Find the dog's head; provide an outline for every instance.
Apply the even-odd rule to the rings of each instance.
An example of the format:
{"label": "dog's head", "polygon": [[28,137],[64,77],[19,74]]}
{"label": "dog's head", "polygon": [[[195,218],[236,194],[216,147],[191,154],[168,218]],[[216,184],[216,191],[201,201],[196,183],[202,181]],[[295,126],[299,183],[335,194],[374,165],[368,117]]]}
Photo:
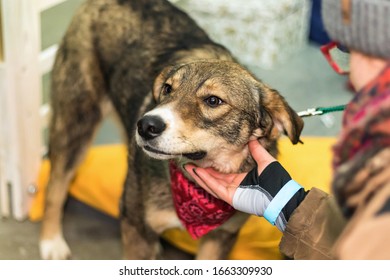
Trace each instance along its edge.
{"label": "dog's head", "polygon": [[275,153],[276,141],[282,133],[287,135],[294,144],[298,142],[300,133],[303,127],[303,121],[288,105],[280,94],[254,78],[249,72],[235,62],[219,61],[200,61],[176,66],[168,67],[162,71],[155,81],[153,95],[158,104],[154,109],[148,112],[137,122],[136,142],[151,157],[159,159],[168,159],[177,158],[183,162],[192,161],[203,167],[212,167],[222,172],[236,172],[250,166],[243,167],[250,157],[247,145],[250,139],[257,138],[270,151]]}

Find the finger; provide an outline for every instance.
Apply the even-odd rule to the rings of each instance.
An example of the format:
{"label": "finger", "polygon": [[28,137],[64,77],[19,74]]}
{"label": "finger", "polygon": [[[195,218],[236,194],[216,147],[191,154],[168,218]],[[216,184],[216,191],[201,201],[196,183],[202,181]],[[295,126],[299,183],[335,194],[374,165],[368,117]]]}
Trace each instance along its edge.
{"label": "finger", "polygon": [[190,163],[188,163],[184,165],[184,168],[189,174],[191,170],[192,171],[194,168],[198,167]]}
{"label": "finger", "polygon": [[184,168],[186,169],[186,170],[191,176],[199,186],[200,186],[212,195],[217,198],[219,198],[217,194],[210,188],[209,187],[198,175],[194,170],[195,170],[196,166],[188,164],[186,164]]}
{"label": "finger", "polygon": [[[223,185],[238,185],[245,177],[247,173],[237,173],[228,174],[219,172],[214,169],[210,167],[206,168],[201,168],[202,169],[206,171],[208,173]],[[199,169],[199,167],[196,166],[192,164],[186,164],[184,168],[190,173],[194,168]]]}
{"label": "finger", "polygon": [[200,178],[203,184],[201,186],[205,188],[207,190],[209,190],[216,194],[216,197],[221,199],[230,204],[232,204],[232,194],[230,198],[230,191],[228,187],[230,184],[217,179],[208,173],[208,171],[202,168],[197,168],[193,170],[195,170],[195,174]]}
{"label": "finger", "polygon": [[[228,174],[219,172],[212,168],[206,168],[205,170],[212,176],[217,179],[225,183],[231,184],[239,180],[238,184],[239,183],[240,183],[245,176],[246,174],[243,173],[242,175],[238,173],[234,173]],[[241,176],[243,178],[240,180]],[[238,177],[240,178],[237,178]]]}
{"label": "finger", "polygon": [[269,153],[257,140],[253,140],[255,141],[250,141],[248,145],[251,153],[253,157],[256,161],[275,161],[276,159],[271,155]]}
{"label": "finger", "polygon": [[257,162],[258,168],[258,173],[261,174],[261,173],[265,168],[267,166],[272,162],[276,161],[276,159],[271,155],[268,152],[257,140],[252,140],[254,141],[250,141],[248,145],[252,156],[255,160]]}
{"label": "finger", "polygon": [[[219,172],[212,168],[201,168],[197,167],[195,171],[202,170],[200,173],[204,173],[202,172],[209,173],[205,176],[209,175],[215,179],[215,186],[219,187],[223,186],[226,190],[230,188],[234,190],[237,188],[244,179],[246,177],[247,173],[236,173],[228,174]],[[208,184],[208,188],[209,187],[213,188],[214,186],[210,186],[209,178],[205,177],[207,178],[200,178],[204,180],[204,183]]]}

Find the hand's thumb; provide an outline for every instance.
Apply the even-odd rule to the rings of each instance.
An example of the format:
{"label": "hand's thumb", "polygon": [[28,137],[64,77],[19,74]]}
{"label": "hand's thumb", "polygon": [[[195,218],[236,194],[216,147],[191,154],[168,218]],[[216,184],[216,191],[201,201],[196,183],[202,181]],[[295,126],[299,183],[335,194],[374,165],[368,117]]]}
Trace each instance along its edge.
{"label": "hand's thumb", "polygon": [[262,163],[266,163],[267,165],[272,162],[276,160],[273,156],[269,154],[267,150],[257,141],[259,140],[252,140],[254,141],[250,141],[248,145],[251,154],[254,159],[258,164],[259,165]]}

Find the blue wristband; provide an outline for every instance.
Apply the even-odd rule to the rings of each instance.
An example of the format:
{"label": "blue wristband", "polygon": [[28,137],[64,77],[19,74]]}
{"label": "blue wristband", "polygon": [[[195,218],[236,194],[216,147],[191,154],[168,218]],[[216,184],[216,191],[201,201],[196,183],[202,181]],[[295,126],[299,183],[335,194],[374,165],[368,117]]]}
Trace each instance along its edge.
{"label": "blue wristband", "polygon": [[272,200],[266,209],[263,215],[265,219],[271,223],[273,225],[275,225],[276,220],[278,217],[280,213],[283,208],[295,194],[298,190],[302,188],[298,183],[293,180],[291,180],[285,184],[276,195]]}

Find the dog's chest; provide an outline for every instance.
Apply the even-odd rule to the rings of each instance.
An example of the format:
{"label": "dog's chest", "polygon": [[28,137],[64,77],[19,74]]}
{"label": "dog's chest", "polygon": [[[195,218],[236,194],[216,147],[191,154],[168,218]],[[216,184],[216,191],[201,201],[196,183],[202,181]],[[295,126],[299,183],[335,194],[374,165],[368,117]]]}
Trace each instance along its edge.
{"label": "dog's chest", "polygon": [[171,182],[172,194],[176,212],[181,222],[185,227],[191,236],[195,239],[199,238],[222,224],[235,214],[235,209],[225,202],[214,197],[201,188],[194,183],[188,180],[177,166],[171,161],[169,167]]}

